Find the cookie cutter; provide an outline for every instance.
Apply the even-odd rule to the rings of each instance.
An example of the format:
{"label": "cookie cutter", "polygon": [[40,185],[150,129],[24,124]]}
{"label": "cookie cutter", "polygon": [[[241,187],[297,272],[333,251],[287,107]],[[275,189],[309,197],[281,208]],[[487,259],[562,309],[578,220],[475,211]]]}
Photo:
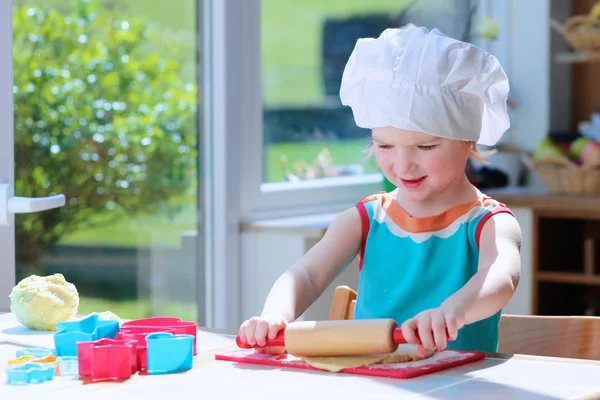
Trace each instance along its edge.
{"label": "cookie cutter", "polygon": [[33,363],[25,363],[19,365],[9,366],[6,371],[7,377],[7,383],[11,385],[26,385],[32,383],[40,383],[52,380],[55,373],[55,369],[54,365]]}
{"label": "cookie cutter", "polygon": [[150,333],[146,338],[147,346],[147,374],[163,374],[186,371],[192,368],[193,360],[194,336],[187,334],[174,334],[166,332]]}
{"label": "cookie cutter", "polygon": [[35,357],[30,355],[24,355],[17,358],[8,360],[8,365],[16,365],[28,363],[47,364],[52,364],[57,365],[57,357],[53,355],[40,358]]}
{"label": "cookie cutter", "polygon": [[119,325],[118,321],[112,320],[100,320],[98,314],[93,314],[76,321],[57,322],[57,330],[54,336],[54,340],[56,351],[56,355],[61,356],[77,356],[77,351],[76,342],[90,342],[105,338],[113,339],[116,335],[119,329]]}
{"label": "cookie cutter", "polygon": [[78,361],[76,356],[65,356],[59,357],[51,355],[40,358],[36,358],[31,355],[21,355],[20,357],[8,360],[8,365],[19,365],[27,363],[54,365],[55,369],[55,375],[78,375]]}
{"label": "cookie cutter", "polygon": [[57,357],[58,369],[58,375],[64,376],[79,375],[78,358],[77,356],[63,356]]}
{"label": "cookie cutter", "polygon": [[20,365],[28,363],[49,365],[55,368],[55,374],[59,374],[57,359],[57,357],[53,355],[47,356],[41,358],[37,358],[31,355],[23,355],[17,358],[8,360],[8,365],[11,366]]}
{"label": "cookie cutter", "polygon": [[133,325],[125,328],[121,328],[114,339],[119,340],[136,341],[137,356],[137,360],[140,371],[145,371],[147,368],[147,345],[146,338],[150,333],[162,332],[175,333],[175,329],[158,326],[153,327],[137,326]]}
{"label": "cookie cutter", "polygon": [[28,362],[32,362],[37,359],[33,356],[29,355],[24,355],[17,358],[8,360],[8,365],[16,365],[23,364]]}
{"label": "cookie cutter", "polygon": [[196,342],[196,338],[197,326],[195,322],[183,321],[179,318],[173,317],[150,317],[128,321],[121,326],[121,330],[124,330],[133,326],[142,327],[149,327],[154,328],[159,327],[165,329],[173,329],[173,334],[187,334],[193,336],[193,356],[197,355]]}
{"label": "cookie cutter", "polygon": [[18,349],[16,352],[16,358],[19,358],[23,356],[32,356],[35,358],[41,358],[49,356],[55,356],[56,354],[54,350],[53,349],[39,348],[27,348],[25,349]]}
{"label": "cookie cutter", "polygon": [[79,375],[85,377],[90,377],[92,381],[109,380],[125,380],[130,378],[132,374],[135,374],[138,370],[136,343],[132,341],[118,340],[104,338],[93,342],[77,342],[78,366]]}

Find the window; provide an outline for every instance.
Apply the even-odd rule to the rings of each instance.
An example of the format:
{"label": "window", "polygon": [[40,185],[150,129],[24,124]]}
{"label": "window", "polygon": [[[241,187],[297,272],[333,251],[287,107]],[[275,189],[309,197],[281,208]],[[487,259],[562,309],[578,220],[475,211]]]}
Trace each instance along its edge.
{"label": "window", "polygon": [[203,273],[197,230],[203,229],[199,204],[201,185],[198,170],[200,139],[199,116],[198,51],[201,27],[196,19],[200,1],[183,0],[167,6],[163,1],[115,0],[111,1],[63,0],[13,0],[13,65],[15,192],[17,196],[43,197],[56,193],[64,193],[68,203],[60,209],[16,216],[16,275],[19,280],[32,274],[45,275],[60,273],[79,290],[79,314],[109,310],[124,318],[133,319],[157,315],[171,315],[204,324]]}
{"label": "window", "polygon": [[361,37],[376,37],[387,27],[400,27],[410,23],[438,29],[450,36],[465,40],[472,40],[477,7],[472,7],[471,0],[383,0],[375,2],[366,2],[362,0],[334,0],[323,2],[284,0],[261,0],[260,5],[260,22],[256,19],[251,22],[260,24],[259,33],[243,39],[245,44],[260,51],[260,65],[256,77],[261,84],[254,86],[261,94],[251,98],[261,102],[261,123],[251,126],[244,134],[261,143],[258,154],[250,154],[252,167],[242,172],[253,185],[254,195],[248,208],[252,217],[293,215],[299,213],[332,211],[353,203],[365,195],[382,190],[382,177],[374,159],[367,157],[364,151],[368,144],[369,130],[357,128],[350,108],[342,105],[339,99],[339,88],[344,67],[357,39]]}

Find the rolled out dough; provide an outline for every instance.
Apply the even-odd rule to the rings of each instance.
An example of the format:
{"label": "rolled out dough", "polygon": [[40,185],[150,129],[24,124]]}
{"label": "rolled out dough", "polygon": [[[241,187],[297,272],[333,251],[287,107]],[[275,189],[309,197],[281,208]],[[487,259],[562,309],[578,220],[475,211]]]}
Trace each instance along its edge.
{"label": "rolled out dough", "polygon": [[375,364],[387,364],[414,361],[431,357],[435,353],[434,349],[423,357],[417,356],[417,346],[412,344],[401,344],[394,353],[367,355],[339,356],[313,357],[308,357],[302,356],[300,358],[309,364],[317,368],[327,370],[333,372],[337,372],[347,368],[353,368]]}

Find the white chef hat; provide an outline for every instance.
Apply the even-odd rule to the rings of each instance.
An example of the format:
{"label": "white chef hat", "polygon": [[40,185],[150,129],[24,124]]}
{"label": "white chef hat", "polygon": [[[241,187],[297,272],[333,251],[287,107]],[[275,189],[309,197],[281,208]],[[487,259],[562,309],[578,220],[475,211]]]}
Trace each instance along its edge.
{"label": "white chef hat", "polygon": [[425,28],[409,27],[401,29],[387,29],[377,38],[364,38],[358,40],[345,68],[340,89],[340,97],[343,104],[351,106],[357,126],[364,128],[391,126],[406,130],[421,131],[434,136],[475,142],[489,146],[493,146],[510,126],[507,110],[509,87],[508,79],[497,59],[477,46],[447,37],[437,29],[429,30]]}

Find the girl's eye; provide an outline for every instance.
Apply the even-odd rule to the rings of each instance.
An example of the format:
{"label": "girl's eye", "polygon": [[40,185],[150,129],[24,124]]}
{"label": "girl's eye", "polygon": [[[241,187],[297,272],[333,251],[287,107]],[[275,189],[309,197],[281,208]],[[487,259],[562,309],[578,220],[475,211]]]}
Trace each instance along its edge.
{"label": "girl's eye", "polygon": [[423,146],[418,146],[419,149],[427,151],[430,150],[432,150],[438,146],[436,145],[421,145]]}
{"label": "girl's eye", "polygon": [[391,145],[383,144],[378,144],[378,147],[381,149],[391,149],[392,147]]}

